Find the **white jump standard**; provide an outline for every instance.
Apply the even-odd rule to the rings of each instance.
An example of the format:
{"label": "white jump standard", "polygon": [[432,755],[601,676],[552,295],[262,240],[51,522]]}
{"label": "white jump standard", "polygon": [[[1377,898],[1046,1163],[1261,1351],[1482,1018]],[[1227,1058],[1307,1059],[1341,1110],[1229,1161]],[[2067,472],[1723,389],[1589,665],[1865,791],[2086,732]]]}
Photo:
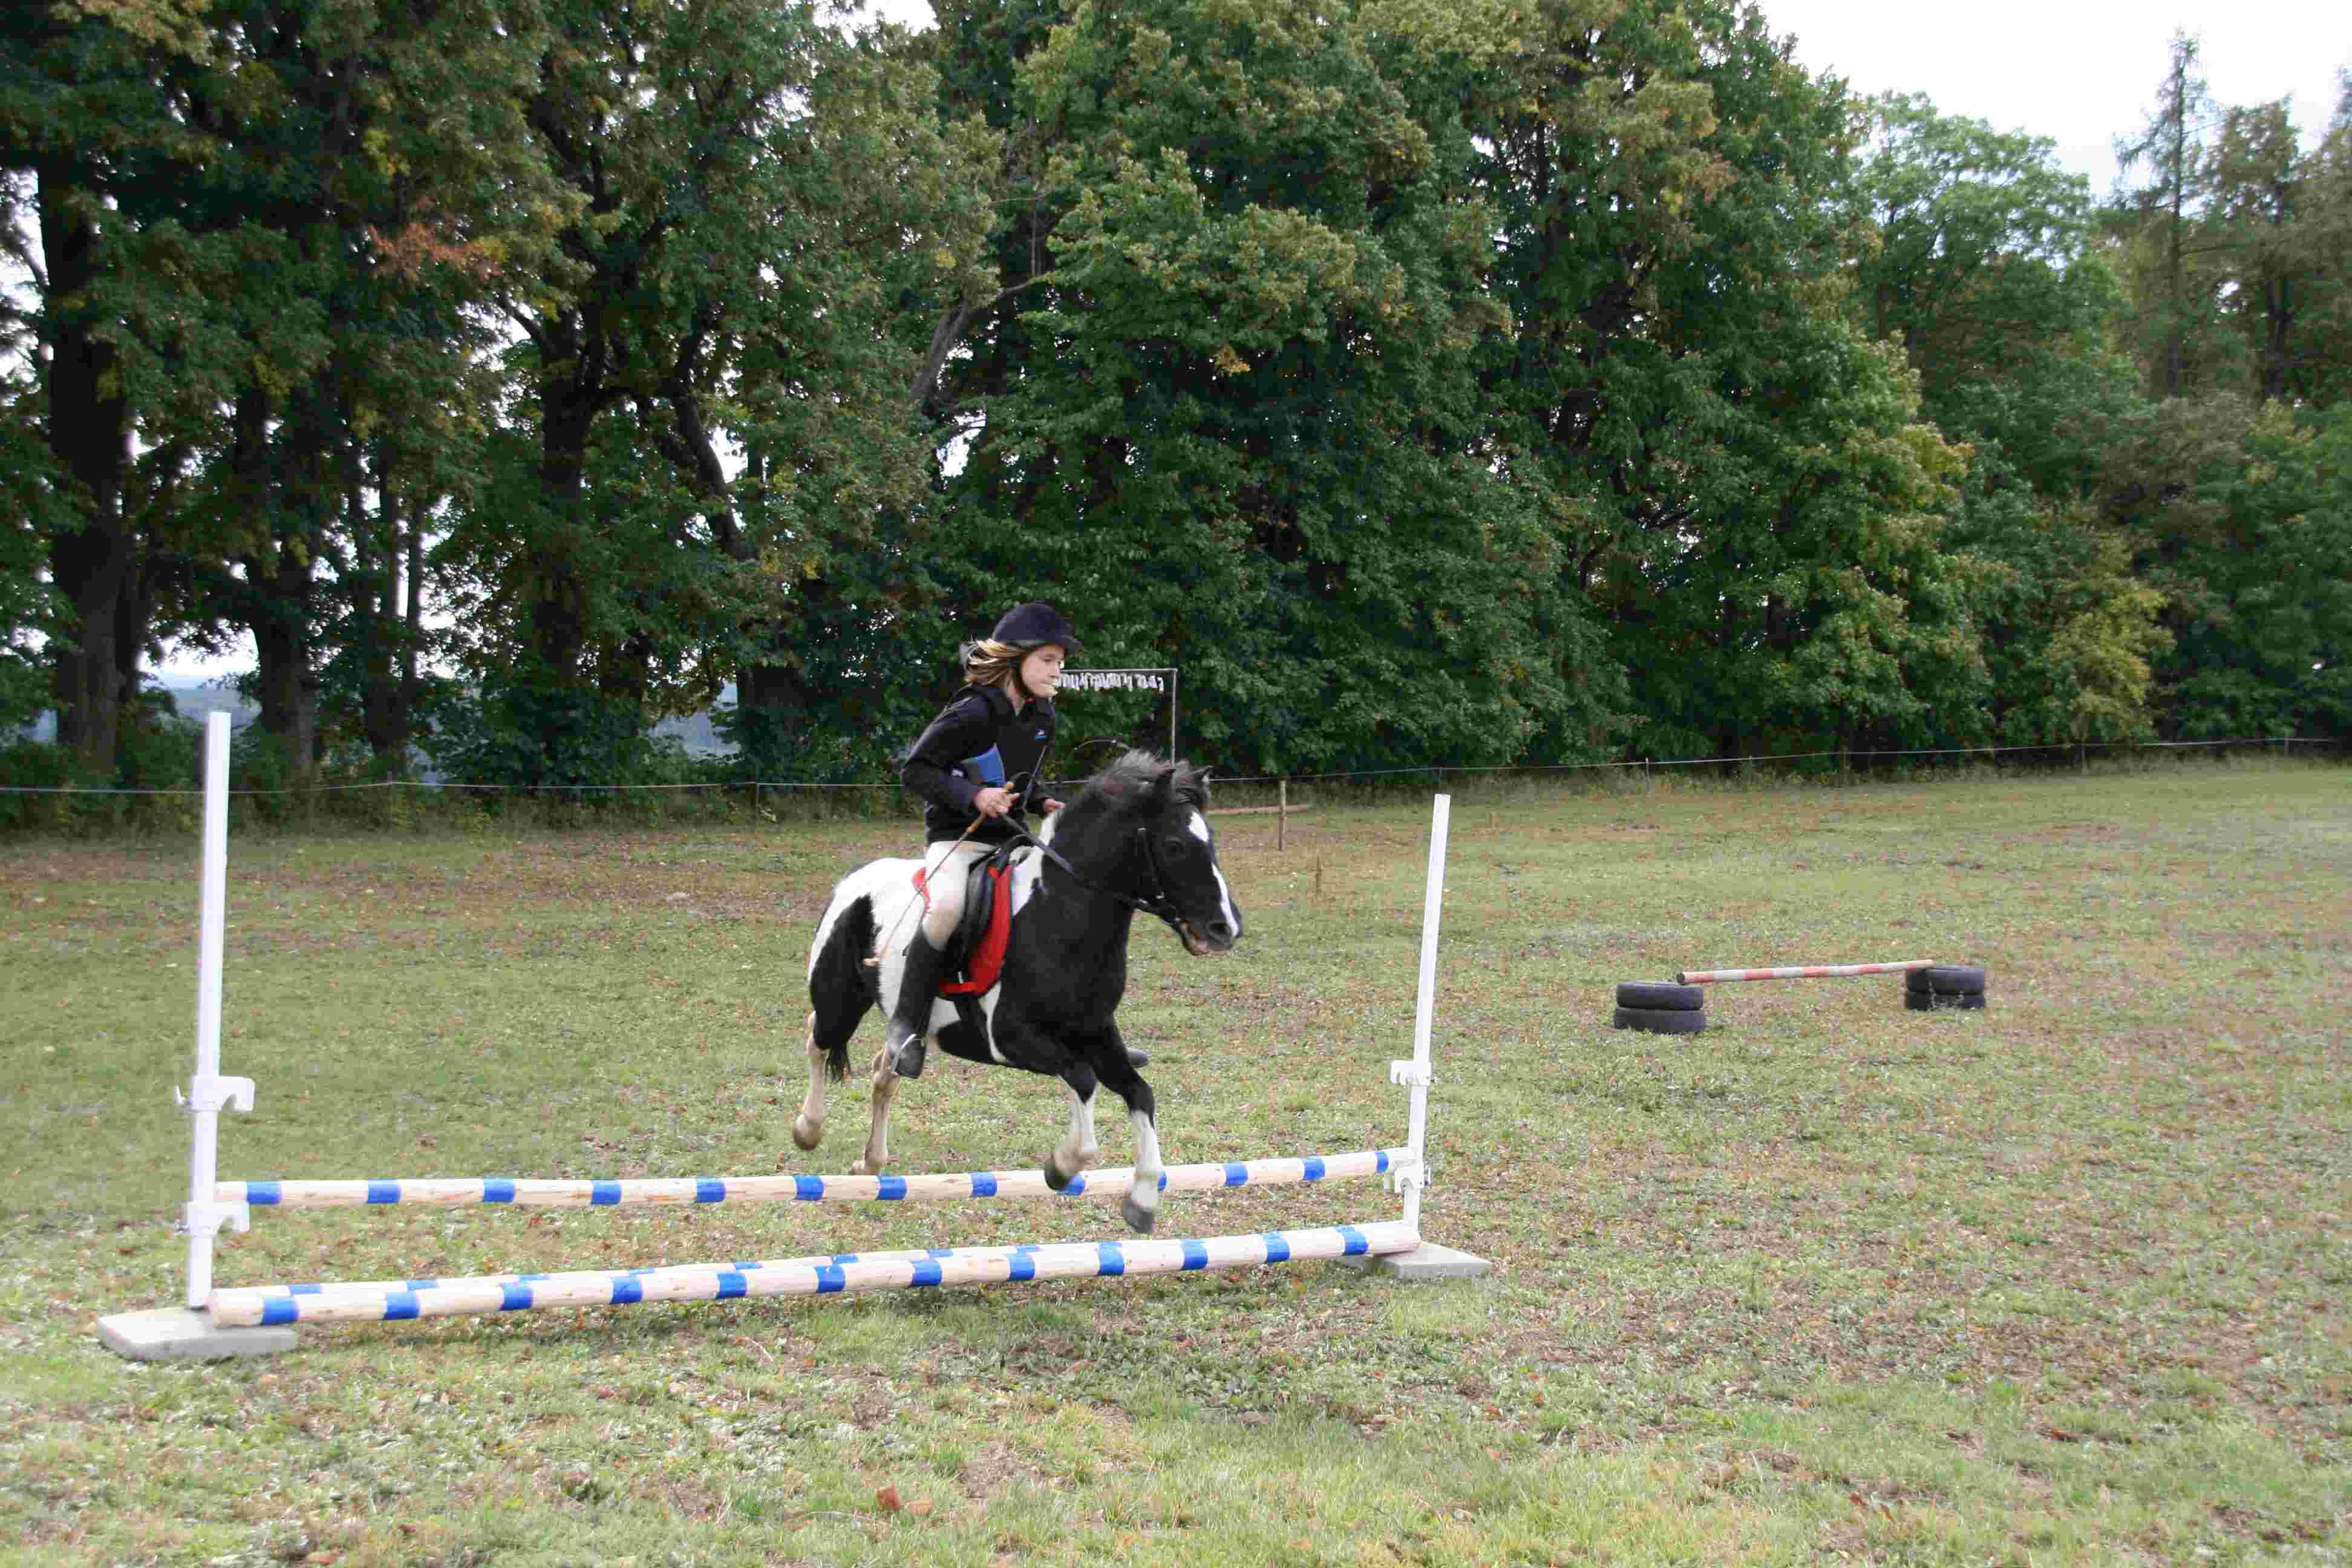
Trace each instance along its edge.
{"label": "white jump standard", "polygon": [[207,714],[205,729],[195,1071],[185,1096],[174,1089],[174,1100],[190,1113],[192,1142],[190,1192],[180,1226],[188,1237],[188,1286],[184,1307],[121,1313],[100,1319],[97,1331],[106,1345],[131,1359],[214,1359],[278,1352],[295,1348],[290,1329],[220,1326],[209,1314],[214,1237],[224,1224],[238,1230],[249,1229],[249,1213],[242,1203],[221,1203],[215,1193],[217,1123],[221,1110],[252,1110],[254,1089],[251,1079],[221,1076],[219,1054],[226,898],[229,724],[227,712]]}
{"label": "white jump standard", "polygon": [[1485,1260],[1421,1241],[1418,1213],[1423,1185],[1436,945],[1450,797],[1434,797],[1413,1057],[1391,1063],[1391,1081],[1411,1089],[1408,1140],[1402,1146],[1315,1155],[1185,1164],[1159,1170],[1149,1191],[1207,1191],[1381,1175],[1403,1197],[1402,1219],[1228,1236],[936,1248],[626,1269],[585,1269],[454,1279],[215,1288],[212,1279],[212,1241],[223,1225],[247,1230],[252,1207],[551,1206],[592,1209],[629,1205],[693,1205],[731,1202],[901,1201],[1133,1194],[1138,1177],[1133,1166],[1073,1173],[1057,1195],[1041,1170],[910,1174],[714,1176],[659,1179],[566,1180],[498,1177],[222,1182],[215,1173],[218,1111],[252,1109],[253,1084],[218,1073],[226,834],[227,719],[216,712],[207,721],[197,1069],[184,1103],[192,1113],[191,1188],[182,1221],[191,1244],[186,1308],[101,1317],[98,1332],[106,1345],[132,1359],[215,1358],[294,1349],[294,1324],[491,1313],[552,1306],[603,1306],[1182,1272],[1323,1259],[1376,1265],[1404,1278],[1465,1278],[1488,1272]]}

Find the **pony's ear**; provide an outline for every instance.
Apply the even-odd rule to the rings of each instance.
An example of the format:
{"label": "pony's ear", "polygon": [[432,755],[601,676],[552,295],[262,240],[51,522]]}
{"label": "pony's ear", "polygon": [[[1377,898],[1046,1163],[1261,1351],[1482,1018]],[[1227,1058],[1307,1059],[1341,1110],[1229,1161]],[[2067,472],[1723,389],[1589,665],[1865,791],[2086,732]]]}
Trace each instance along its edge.
{"label": "pony's ear", "polygon": [[1166,810],[1174,800],[1178,772],[1177,763],[1163,763],[1154,770],[1152,787],[1152,804],[1155,810]]}

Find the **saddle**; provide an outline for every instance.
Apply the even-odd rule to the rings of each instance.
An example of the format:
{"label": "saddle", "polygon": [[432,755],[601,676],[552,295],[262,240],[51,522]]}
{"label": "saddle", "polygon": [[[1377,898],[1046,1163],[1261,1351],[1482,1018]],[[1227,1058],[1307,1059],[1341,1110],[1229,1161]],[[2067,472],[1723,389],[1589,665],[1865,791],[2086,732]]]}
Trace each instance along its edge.
{"label": "saddle", "polygon": [[[1013,855],[1021,847],[1008,842],[984,859],[973,862],[969,872],[961,921],[948,946],[944,973],[949,977],[940,987],[940,995],[953,1000],[976,997],[997,984],[1009,939],[1012,901],[1009,885]],[[919,867],[912,879],[929,905],[926,871]]]}

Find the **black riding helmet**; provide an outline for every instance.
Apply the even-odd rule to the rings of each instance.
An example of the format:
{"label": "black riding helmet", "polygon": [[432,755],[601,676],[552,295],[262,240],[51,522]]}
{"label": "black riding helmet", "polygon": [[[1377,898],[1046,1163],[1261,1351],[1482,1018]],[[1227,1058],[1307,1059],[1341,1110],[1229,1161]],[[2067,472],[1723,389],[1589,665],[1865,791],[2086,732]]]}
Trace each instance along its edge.
{"label": "black riding helmet", "polygon": [[1004,614],[991,634],[992,640],[1025,651],[1050,644],[1061,645],[1072,657],[1080,653],[1080,645],[1067,619],[1052,604],[1041,601],[1024,604]]}

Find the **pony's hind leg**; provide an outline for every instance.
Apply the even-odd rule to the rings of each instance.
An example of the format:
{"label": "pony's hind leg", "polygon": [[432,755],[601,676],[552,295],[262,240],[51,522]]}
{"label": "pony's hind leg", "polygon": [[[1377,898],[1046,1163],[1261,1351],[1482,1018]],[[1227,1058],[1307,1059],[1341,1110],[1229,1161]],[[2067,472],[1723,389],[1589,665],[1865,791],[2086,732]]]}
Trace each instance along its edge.
{"label": "pony's hind leg", "polygon": [[814,1010],[808,1016],[806,1044],[810,1079],[802,1107],[792,1127],[793,1141],[802,1151],[813,1151],[821,1144],[825,1113],[825,1088],[829,1053],[819,1044],[817,1036],[818,1016]]}
{"label": "pony's hind leg", "polygon": [[887,1139],[890,1104],[898,1079],[891,1063],[887,1049],[878,1051],[874,1060],[872,1077],[872,1118],[868,1137],[861,1158],[851,1165],[849,1173],[862,1175],[881,1173],[888,1159]]}
{"label": "pony's hind leg", "polygon": [[1055,1192],[1066,1191],[1072,1180],[1095,1163],[1100,1155],[1094,1121],[1094,1105],[1098,1084],[1093,1070],[1078,1065],[1063,1074],[1072,1098],[1068,1131],[1064,1140],[1053,1150],[1044,1168],[1045,1180]]}
{"label": "pony's hind leg", "polygon": [[848,1046],[864,1017],[876,1003],[876,989],[864,960],[874,951],[875,934],[871,899],[860,895],[829,910],[811,958],[806,1047],[810,1072],[810,1085],[792,1129],[794,1143],[804,1152],[815,1149],[822,1141],[825,1113],[825,1082],[842,1080],[848,1071]]}

